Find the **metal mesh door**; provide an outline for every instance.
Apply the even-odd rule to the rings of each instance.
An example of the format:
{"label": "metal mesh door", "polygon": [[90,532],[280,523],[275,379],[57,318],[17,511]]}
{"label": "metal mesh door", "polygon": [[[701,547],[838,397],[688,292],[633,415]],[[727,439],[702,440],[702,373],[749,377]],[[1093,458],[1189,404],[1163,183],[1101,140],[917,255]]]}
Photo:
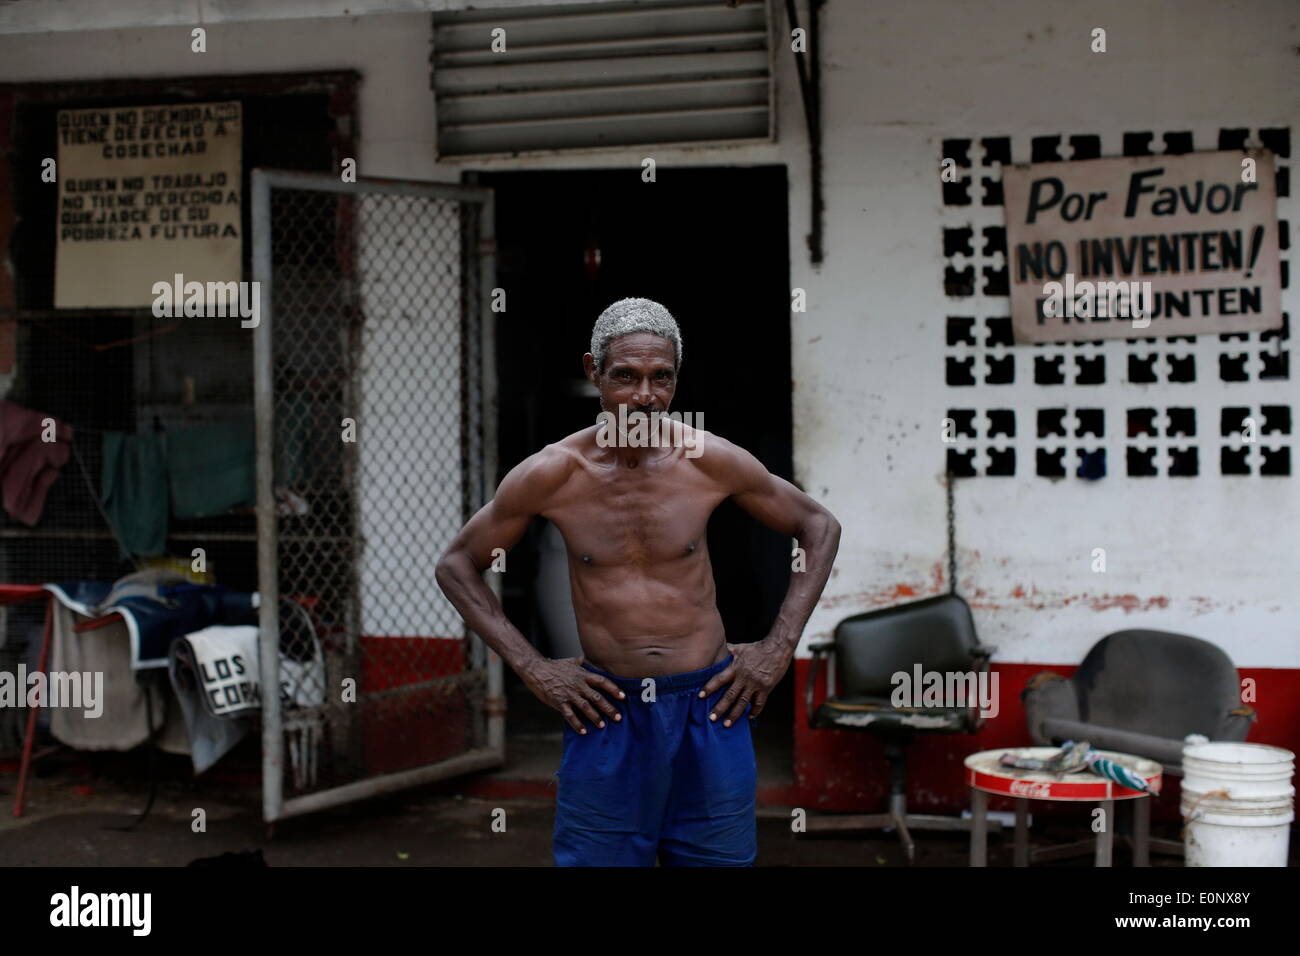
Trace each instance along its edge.
{"label": "metal mesh door", "polygon": [[434,581],[435,562],[460,527],[490,493],[492,437],[484,403],[492,388],[489,295],[493,279],[491,191],[472,187],[384,181],[347,184],[329,176],[254,170],[254,274],[260,284],[261,320],[256,332],[255,375],[258,434],[258,519],[263,707],[264,818],[268,821],[503,762],[502,720],[500,660],[471,635]]}

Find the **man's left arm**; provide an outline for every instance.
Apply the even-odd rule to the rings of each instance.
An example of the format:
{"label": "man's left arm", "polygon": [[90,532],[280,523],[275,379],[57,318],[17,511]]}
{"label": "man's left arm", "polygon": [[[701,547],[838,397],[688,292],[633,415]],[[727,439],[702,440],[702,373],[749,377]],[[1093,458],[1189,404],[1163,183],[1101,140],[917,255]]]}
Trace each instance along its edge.
{"label": "man's left arm", "polygon": [[773,627],[763,640],[750,644],[728,644],[734,662],[704,685],[700,697],[708,696],[729,682],[730,686],[709,716],[729,727],[742,716],[749,705],[751,719],[758,717],[769,695],[788,668],[804,628],[828,580],[839,543],[841,526],[828,510],[787,481],[770,473],[752,454],[728,442],[708,436],[723,447],[711,449],[719,454],[713,463],[715,475],[729,487],[737,504],[769,528],[798,540],[803,560],[795,562],[787,592]]}

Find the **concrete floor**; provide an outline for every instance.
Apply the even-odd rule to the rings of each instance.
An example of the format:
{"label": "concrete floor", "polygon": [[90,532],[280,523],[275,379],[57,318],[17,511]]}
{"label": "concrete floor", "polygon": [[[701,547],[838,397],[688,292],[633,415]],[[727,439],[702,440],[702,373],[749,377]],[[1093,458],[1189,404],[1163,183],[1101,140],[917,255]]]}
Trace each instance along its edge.
{"label": "concrete floor", "polygon": [[[550,866],[556,771],[560,763],[562,739],[556,716],[520,687],[511,687],[506,767],[281,822],[272,829],[261,823],[260,748],[257,737],[247,738],[216,767],[196,780],[187,757],[156,753],[153,772],[159,782],[154,808],[142,823],[125,832],[147,803],[150,768],[148,752],[106,753],[75,752],[46,742],[29,784],[25,816],[16,820],[12,815],[18,760],[0,760],[0,866],[59,865],[177,866],[223,854],[258,851],[271,866]],[[786,715],[754,730],[759,773],[759,866],[775,867],[908,865],[897,837],[887,832],[793,835],[790,811],[780,796],[792,782],[792,752]],[[920,831],[916,866],[964,867],[968,864],[969,836]],[[1035,846],[1060,845],[1086,837],[1086,821],[1035,819],[1030,838]],[[989,836],[989,865],[1011,866],[1011,834]],[[1179,840],[1178,824],[1154,824],[1153,835]],[[1054,867],[1089,867],[1091,856],[1043,865]],[[1182,866],[1181,858],[1152,855],[1153,867]],[[493,832],[492,821],[497,810],[505,810],[506,832]],[[1116,866],[1131,865],[1127,849],[1116,846]],[[204,811],[206,831],[193,831],[196,808]],[[1300,840],[1292,840],[1292,866],[1300,862]]]}
{"label": "concrete floor", "polygon": [[[226,853],[259,850],[271,866],[552,866],[550,840],[554,817],[554,797],[478,797],[466,792],[491,786],[491,774],[481,774],[278,823],[271,835],[260,819],[260,790],[254,781],[232,782],[231,776],[192,779],[186,759],[159,755],[159,793],[149,818],[128,833],[114,828],[129,824],[146,803],[147,765],[144,754],[84,754],[61,751],[41,759],[29,786],[26,815],[18,820],[10,814],[17,777],[11,769],[0,770],[0,866],[59,865],[177,866]],[[884,867],[907,865],[900,844],[891,834],[794,836],[788,808],[769,807],[759,813],[759,865],[776,867],[849,866]],[[966,866],[969,839],[961,834],[918,833],[918,866]],[[1033,828],[1037,844],[1077,840],[1077,827],[1045,821]],[[990,865],[1010,866],[1010,835],[990,838]],[[496,810],[505,810],[506,832],[492,832],[492,819]],[[195,809],[205,811],[206,832],[192,830]],[[1176,858],[1154,857],[1155,866],[1182,865]],[[537,771],[549,774],[554,766],[536,757]],[[1116,848],[1116,865],[1128,866],[1126,851]],[[1050,866],[1089,866],[1090,858]]]}

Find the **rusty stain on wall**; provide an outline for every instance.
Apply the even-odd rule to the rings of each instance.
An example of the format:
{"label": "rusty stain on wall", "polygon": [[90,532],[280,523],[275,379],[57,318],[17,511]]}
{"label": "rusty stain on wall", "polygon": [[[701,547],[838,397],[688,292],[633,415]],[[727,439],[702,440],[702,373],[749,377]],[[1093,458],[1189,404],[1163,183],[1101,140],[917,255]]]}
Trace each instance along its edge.
{"label": "rusty stain on wall", "polygon": [[[967,600],[971,608],[986,611],[1023,610],[1060,610],[1076,604],[1098,613],[1118,608],[1126,613],[1168,610],[1171,605],[1171,598],[1161,595],[1142,597],[1136,594],[1086,593],[1065,594],[1039,591],[1036,586],[1016,585],[1001,598],[982,588],[976,589]],[[818,606],[826,609],[853,608],[864,610],[910,602],[944,593],[941,568],[936,575],[937,587],[928,587],[920,582],[900,582],[852,592],[825,595]],[[1187,600],[1194,614],[1204,614],[1231,606],[1211,598],[1197,595]]]}

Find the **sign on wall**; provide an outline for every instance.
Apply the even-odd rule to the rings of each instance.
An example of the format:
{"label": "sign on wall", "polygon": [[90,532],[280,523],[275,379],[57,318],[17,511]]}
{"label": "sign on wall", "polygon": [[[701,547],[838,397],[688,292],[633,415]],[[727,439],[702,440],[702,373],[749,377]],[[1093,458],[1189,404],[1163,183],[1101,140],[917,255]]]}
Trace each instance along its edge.
{"label": "sign on wall", "polygon": [[185,281],[220,282],[241,280],[241,103],[226,102],[63,110],[57,112],[57,162],[58,208],[55,308],[147,306],[154,302],[153,284],[182,275]]}
{"label": "sign on wall", "polygon": [[1273,155],[1266,151],[1227,151],[1173,156],[1131,157],[1014,166],[1003,170],[1013,329],[1018,342],[1048,342],[1240,332],[1281,327],[1279,246]]}

